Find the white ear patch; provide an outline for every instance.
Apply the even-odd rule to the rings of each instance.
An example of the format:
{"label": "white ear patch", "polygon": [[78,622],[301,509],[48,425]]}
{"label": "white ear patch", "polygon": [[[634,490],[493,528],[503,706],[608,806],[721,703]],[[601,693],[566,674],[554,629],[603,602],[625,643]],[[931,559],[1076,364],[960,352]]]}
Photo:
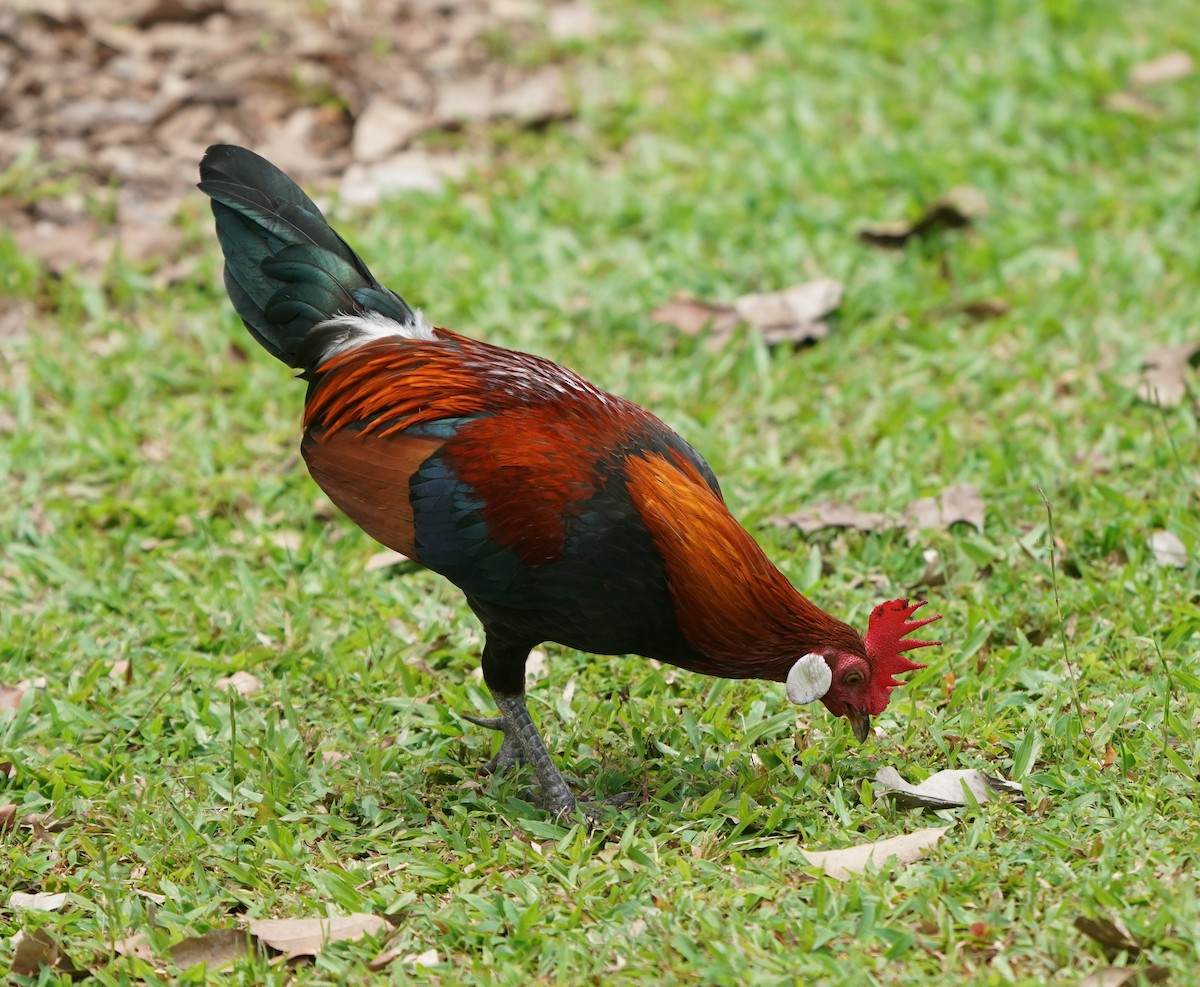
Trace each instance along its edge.
{"label": "white ear patch", "polygon": [[825,659],[819,655],[811,653],[803,656],[791,667],[786,680],[787,694],[790,701],[797,704],[807,704],[819,699],[827,693],[832,683],[832,673]]}

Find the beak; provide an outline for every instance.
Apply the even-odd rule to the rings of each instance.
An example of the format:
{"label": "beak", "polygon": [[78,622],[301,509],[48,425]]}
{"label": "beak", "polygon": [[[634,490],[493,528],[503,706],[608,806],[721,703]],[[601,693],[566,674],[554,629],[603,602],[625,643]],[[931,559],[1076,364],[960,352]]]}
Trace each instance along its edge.
{"label": "beak", "polygon": [[870,720],[869,716],[853,707],[848,707],[845,715],[849,722],[854,734],[859,742],[865,742],[870,733]]}

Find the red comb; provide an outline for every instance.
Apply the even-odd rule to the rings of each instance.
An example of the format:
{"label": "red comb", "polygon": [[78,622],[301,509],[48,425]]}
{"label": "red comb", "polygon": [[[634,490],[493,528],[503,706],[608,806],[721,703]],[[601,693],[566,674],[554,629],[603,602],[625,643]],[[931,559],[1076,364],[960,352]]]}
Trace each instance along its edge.
{"label": "red comb", "polygon": [[897,674],[925,667],[902,656],[902,652],[923,647],[940,645],[942,641],[904,640],[905,636],[923,626],[941,618],[940,613],[914,621],[909,619],[919,608],[925,605],[925,601],[918,601],[910,605],[908,599],[897,599],[878,604],[870,614],[865,641],[866,651],[875,671],[880,675],[879,685],[885,688],[893,688],[901,684],[892,677]]}

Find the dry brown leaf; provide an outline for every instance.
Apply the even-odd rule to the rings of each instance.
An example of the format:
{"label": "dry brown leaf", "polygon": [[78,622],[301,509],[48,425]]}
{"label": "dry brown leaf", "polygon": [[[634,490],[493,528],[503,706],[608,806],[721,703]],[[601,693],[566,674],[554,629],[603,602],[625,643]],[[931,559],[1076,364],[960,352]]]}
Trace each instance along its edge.
{"label": "dry brown leaf", "polygon": [[60,910],[68,902],[68,894],[64,892],[57,893],[39,892],[34,893],[14,892],[9,899],[8,906],[14,910],[30,910],[51,912]]}
{"label": "dry brown leaf", "polygon": [[1115,112],[1152,119],[1162,116],[1162,110],[1158,105],[1141,94],[1122,91],[1107,94],[1102,100],[1102,104],[1105,109]]}
{"label": "dry brown leaf", "polygon": [[827,875],[835,879],[843,880],[854,874],[862,874],[869,863],[879,869],[891,858],[895,858],[899,865],[906,865],[919,859],[928,848],[936,844],[950,827],[931,827],[872,843],[868,843],[837,850],[821,851],[801,850],[802,854],[811,865],[822,868]]}
{"label": "dry brown leaf", "polygon": [[292,530],[270,532],[267,537],[269,541],[278,548],[286,552],[294,554],[299,551],[303,543],[303,537],[300,532]]}
{"label": "dry brown leaf", "polygon": [[1181,568],[1187,567],[1188,555],[1186,547],[1180,538],[1172,532],[1165,530],[1157,530],[1151,534],[1147,542],[1148,546],[1159,564],[1166,567]]}
{"label": "dry brown leaf", "polygon": [[371,572],[381,570],[413,561],[407,556],[397,551],[386,549],[375,553],[370,556],[364,566],[364,572]]}
{"label": "dry brown leaf", "polygon": [[915,786],[906,782],[892,766],[881,769],[876,775],[874,783],[884,789],[879,798],[888,798],[903,808],[920,808],[939,809],[961,807],[968,803],[962,789],[965,784],[977,802],[986,803],[998,794],[1025,800],[1020,785],[987,775],[975,769],[950,769],[937,772]]}
{"label": "dry brown leaf", "polygon": [[117,941],[113,945],[114,952],[119,955],[139,958],[148,962],[153,962],[155,958],[154,954],[149,944],[149,939],[145,933],[136,933]]}
{"label": "dry brown leaf", "polygon": [[51,812],[44,813],[29,813],[24,815],[21,820],[21,825],[30,827],[37,834],[51,834],[64,831],[70,824],[70,820],[63,818],[55,818]]}
{"label": "dry brown leaf", "polygon": [[1180,345],[1163,347],[1152,350],[1144,358],[1138,392],[1142,401],[1165,408],[1173,408],[1181,403],[1189,390],[1187,375],[1188,367],[1200,364],[1200,342]]}
{"label": "dry brown leaf", "polygon": [[726,335],[738,324],[739,319],[733,306],[706,302],[685,296],[680,296],[655,309],[650,313],[649,318],[654,322],[671,326],[690,336],[695,336],[707,327],[711,327],[712,334]]}
{"label": "dry brown leaf", "polygon": [[0,806],[0,832],[15,828],[17,824],[17,806],[12,804]]}
{"label": "dry brown leaf", "polygon": [[548,670],[547,663],[547,657],[544,651],[539,648],[535,648],[529,653],[525,667],[526,679],[530,680],[543,677],[547,674]]}
{"label": "dry brown leaf", "polygon": [[1079,916],[1073,921],[1076,929],[1099,944],[1110,962],[1123,952],[1132,957],[1137,956],[1143,948],[1120,919],[1102,916],[1097,918]]}
{"label": "dry brown leaf", "polygon": [[910,529],[947,529],[956,523],[968,523],[978,530],[983,531],[985,506],[981,493],[971,484],[959,484],[944,489],[936,497],[924,498],[915,501],[906,509],[905,516]]}
{"label": "dry brown leaf", "polygon": [[169,948],[170,959],[182,970],[186,970],[198,964],[203,964],[215,971],[223,968],[250,954],[254,946],[254,941],[246,929],[237,927],[215,928],[202,935],[185,939]]}
{"label": "dry brown leaf", "polygon": [[999,297],[982,297],[958,305],[958,310],[972,319],[978,321],[984,321],[1000,317],[1010,312],[1012,307],[1011,303],[1007,300]]}
{"label": "dry brown leaf", "polygon": [[14,687],[0,686],[0,710],[14,710],[18,708],[24,696],[26,689],[20,686]]}
{"label": "dry brown leaf", "polygon": [[108,662],[109,668],[109,678],[127,685],[132,684],[133,678],[133,668],[131,660],[125,659],[117,659]]}
{"label": "dry brown leaf", "polygon": [[879,513],[864,512],[848,505],[831,502],[819,502],[801,511],[772,518],[771,522],[782,527],[794,527],[807,534],[826,528],[843,528],[869,532],[887,531],[898,527],[898,522]]}
{"label": "dry brown leaf", "polygon": [[549,36],[556,41],[578,40],[593,37],[601,31],[600,17],[594,7],[582,0],[571,0],[571,2],[555,4],[549,8],[546,14],[546,25]]}
{"label": "dry brown leaf", "polygon": [[1132,67],[1129,74],[1130,83],[1136,87],[1146,87],[1174,81],[1190,76],[1195,70],[1194,60],[1190,54],[1180,49],[1166,53],[1156,58]]}
{"label": "dry brown leaf", "polygon": [[796,345],[819,340],[828,335],[829,327],[824,318],[836,310],[840,304],[844,290],[841,282],[832,278],[822,277],[775,292],[743,295],[735,303],[735,311],[742,320],[759,331],[769,345],[778,345],[786,342]]}
{"label": "dry brown leaf", "polygon": [[353,941],[368,935],[377,935],[390,929],[386,920],[380,916],[363,913],[354,913],[349,915],[324,918],[270,919],[252,919],[245,923],[250,932],[265,944],[283,953],[289,958],[315,956],[329,943],[348,940]]}
{"label": "dry brown leaf", "polygon": [[826,528],[844,528],[868,532],[881,532],[904,527],[914,534],[922,530],[947,528],[956,523],[968,523],[982,531],[984,524],[984,502],[978,490],[970,484],[959,484],[945,489],[934,497],[918,499],[907,507],[901,520],[879,513],[861,511],[849,505],[830,502],[819,502],[797,512],[770,518],[771,523],[781,527],[795,527],[807,534]]}
{"label": "dry brown leaf", "polygon": [[1079,987],[1122,987],[1127,984],[1164,982],[1168,979],[1170,971],[1166,967],[1153,965],[1138,967],[1107,967],[1089,975],[1080,981]]}
{"label": "dry brown leaf", "polygon": [[69,975],[74,979],[80,979],[86,974],[77,968],[44,927],[29,933],[20,929],[13,938],[13,951],[11,963],[11,972],[17,976],[37,977],[42,967],[49,967]]}
{"label": "dry brown leaf", "polygon": [[219,679],[214,682],[214,688],[224,691],[232,690],[243,696],[249,696],[259,691],[262,687],[262,682],[250,673],[243,670],[239,670],[230,675]]}
{"label": "dry brown leaf", "polygon": [[860,240],[872,246],[892,248],[902,247],[910,238],[926,236],[938,230],[968,227],[988,212],[987,199],[980,190],[972,186],[959,186],[952,189],[936,200],[914,220],[871,224],[861,229],[858,234]]}
{"label": "dry brown leaf", "polygon": [[413,953],[404,954],[401,949],[389,949],[382,952],[368,963],[368,969],[375,971],[382,970],[394,962],[398,961],[406,964],[410,963],[420,967],[433,967],[438,965],[440,961],[437,951],[431,948],[419,954]]}
{"label": "dry brown leaf", "polygon": [[497,117],[510,117],[525,126],[538,126],[556,120],[564,119],[570,116],[570,108],[561,71],[556,67],[548,67],[539,70],[496,95],[492,102],[489,115]]}
{"label": "dry brown leaf", "polygon": [[369,101],[356,120],[354,126],[351,152],[357,162],[370,163],[381,161],[408,145],[428,124],[425,117],[411,109],[384,97],[375,97]]}

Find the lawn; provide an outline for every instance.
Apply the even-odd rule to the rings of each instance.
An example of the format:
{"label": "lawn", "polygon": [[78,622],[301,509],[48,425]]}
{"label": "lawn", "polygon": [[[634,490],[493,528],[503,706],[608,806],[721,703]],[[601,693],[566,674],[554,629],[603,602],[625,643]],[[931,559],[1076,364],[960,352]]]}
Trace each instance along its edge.
{"label": "lawn", "polygon": [[[198,264],[186,283],[157,288],[153,270],[114,261],[102,279],[52,278],[0,237],[0,288],[25,319],[0,342],[0,688],[45,679],[0,714],[0,801],[21,825],[0,832],[0,968],[9,964],[14,934],[41,928],[103,984],[155,979],[150,960],[113,956],[113,943],[146,932],[154,952],[246,916],[385,915],[397,960],[368,974],[385,934],[334,944],[293,968],[253,954],[235,963],[237,982],[872,984],[1074,984],[1111,963],[1074,925],[1078,917],[1120,919],[1140,947],[1112,954],[1112,966],[1154,965],[1180,985],[1200,970],[1200,671],[1200,432],[1194,395],[1166,408],[1138,399],[1138,369],[1152,348],[1200,342],[1200,74],[1136,86],[1135,66],[1195,44],[1193,4],[1093,2],[675,3],[611,6],[603,36],[576,43],[575,118],[533,134],[498,125],[476,169],[444,192],[402,195],[369,212],[334,204],[331,216],[379,276],[437,324],[551,357],[655,411],[710,459],[733,510],[801,590],[857,627],[889,596],[929,598],[941,638],[862,746],[820,707],[793,708],[779,685],[707,679],[634,657],[598,659],[551,645],[529,704],[560,766],[594,799],[634,790],[639,798],[592,826],[551,820],[533,801],[530,773],[490,779],[477,771],[497,740],[459,715],[491,708],[477,671],[480,627],[453,586],[409,565],[367,567],[378,546],[328,506],[297,457],[302,385],[247,337],[220,286],[218,248],[199,192],[180,218]],[[745,329],[718,346],[652,321],[648,313],[677,294],[721,301],[821,276],[844,281],[830,336],[807,348],[769,348]],[[795,531],[770,519],[827,500],[898,518],[913,500],[971,483],[986,503],[985,528]],[[1026,797],[922,814],[877,798],[876,772],[890,765],[912,782],[944,768],[975,768],[1021,783]],[[920,861],[836,881],[810,866],[800,851],[846,847],[934,826],[950,827]],[[969,183],[990,205],[976,223],[882,251],[855,236],[870,222],[912,218],[943,192]],[[54,912],[10,907],[12,893],[67,893]],[[1150,550],[1156,530],[1182,540],[1181,566]],[[240,670],[258,681],[244,696],[220,682]],[[183,982],[219,980],[195,966]],[[998,298],[983,319],[965,309]]]}

